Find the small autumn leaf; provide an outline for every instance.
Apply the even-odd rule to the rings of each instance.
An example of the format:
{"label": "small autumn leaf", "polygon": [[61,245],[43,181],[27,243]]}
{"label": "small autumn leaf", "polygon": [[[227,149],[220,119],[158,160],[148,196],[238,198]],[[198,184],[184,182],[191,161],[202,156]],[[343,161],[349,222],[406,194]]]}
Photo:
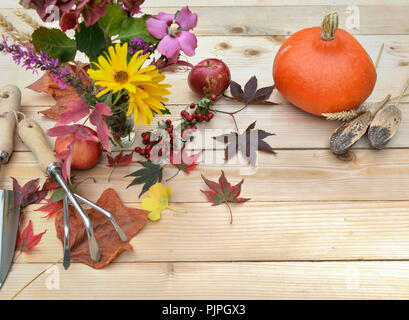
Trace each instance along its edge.
{"label": "small autumn leaf", "polygon": [[233,217],[231,208],[228,203],[242,203],[251,199],[247,198],[239,198],[241,191],[241,187],[245,179],[242,179],[237,185],[233,186],[228,182],[226,178],[223,169],[222,172],[218,182],[219,183],[209,180],[202,175],[202,178],[208,187],[209,187],[210,191],[201,190],[205,195],[208,201],[212,203],[213,207],[222,204],[226,204],[230,212],[230,218],[231,216],[230,225],[233,221]]}
{"label": "small autumn leaf", "polygon": [[148,197],[142,199],[141,204],[141,208],[150,212],[148,219],[152,221],[156,221],[160,219],[162,210],[167,209],[174,211],[181,212],[185,212],[183,211],[175,210],[169,206],[169,200],[172,195],[172,190],[170,187],[166,187],[161,183],[157,183],[148,189]]}
{"label": "small autumn leaf", "polygon": [[144,168],[134,172],[126,177],[130,177],[131,176],[136,178],[129,184],[127,188],[131,186],[136,185],[143,184],[142,190],[139,197],[147,191],[152,186],[156,183],[162,181],[163,168],[158,164],[153,163],[150,161],[139,162]]}
{"label": "small autumn leaf", "polygon": [[28,225],[27,226],[23,231],[23,232],[18,231],[16,243],[16,250],[20,251],[25,252],[33,247],[39,243],[42,237],[46,232],[46,231],[36,235],[35,236],[33,232],[32,221],[30,220]]}
{"label": "small autumn leaf", "polygon": [[197,161],[201,154],[201,152],[200,152],[196,154],[190,155],[186,152],[185,148],[183,148],[180,150],[171,157],[170,161],[172,165],[173,165],[181,171],[186,172],[184,173],[188,174],[200,164]]}
{"label": "small autumn leaf", "polygon": [[230,91],[233,99],[246,104],[246,105],[251,104],[265,104],[271,105],[276,104],[270,101],[267,101],[271,95],[275,87],[275,85],[270,86],[262,88],[257,90],[258,83],[257,78],[254,76],[252,76],[245,85],[243,90],[241,86],[237,82],[233,81],[230,82]]}
{"label": "small autumn leaf", "polygon": [[257,155],[257,151],[262,151],[273,154],[277,154],[268,143],[263,140],[269,136],[275,135],[274,133],[270,133],[263,130],[255,129],[256,122],[254,122],[248,126],[248,128],[240,135],[235,132],[218,136],[212,138],[218,141],[227,144],[225,150],[225,160],[229,160],[240,151],[244,158],[248,160],[253,167],[256,165]]}
{"label": "small autumn leaf", "polygon": [[63,202],[62,200],[55,202],[51,199],[46,199],[47,203],[34,211],[37,211],[49,213],[46,216],[46,218],[49,218],[61,209],[63,208]]}
{"label": "small autumn leaf", "polygon": [[48,190],[43,188],[41,190],[39,184],[40,178],[29,181],[22,187],[15,178],[12,177],[13,183],[13,190],[21,193],[22,194],[21,203],[21,209],[22,209],[31,204],[38,203],[43,200],[46,196],[48,192]]}
{"label": "small autumn leaf", "polygon": [[108,178],[108,182],[110,182],[110,179],[115,168],[118,167],[125,166],[130,164],[133,163],[133,151],[128,154],[125,154],[124,156],[123,152],[120,152],[117,156],[113,157],[107,154],[108,164],[107,166],[112,168]]}

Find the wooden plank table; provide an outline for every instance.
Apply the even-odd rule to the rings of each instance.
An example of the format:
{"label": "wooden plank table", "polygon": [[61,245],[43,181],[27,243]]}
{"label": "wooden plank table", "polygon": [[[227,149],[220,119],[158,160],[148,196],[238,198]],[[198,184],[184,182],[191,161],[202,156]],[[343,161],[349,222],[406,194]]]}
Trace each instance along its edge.
{"label": "wooden plank table", "polygon": [[[226,207],[211,207],[199,190],[204,187],[200,174],[216,180],[222,168],[233,182],[238,182],[244,165],[239,161],[223,162],[222,146],[205,139],[191,146],[215,158],[214,164],[202,164],[189,175],[181,174],[167,184],[173,188],[172,206],[188,213],[164,211],[160,222],[149,222],[132,241],[134,252],[125,252],[111,265],[100,271],[75,262],[67,272],[58,261],[62,258],[62,246],[56,235],[52,219],[44,219],[35,204],[26,210],[27,218],[32,219],[36,231],[48,230],[41,243],[29,252],[18,256],[0,293],[0,299],[9,299],[30,280],[51,266],[17,297],[25,299],[172,299],[210,298],[277,299],[409,298],[409,138],[409,98],[404,98],[401,107],[403,118],[399,132],[383,151],[374,151],[363,138],[354,148],[355,160],[348,162],[340,161],[328,150],[328,137],[337,124],[304,113],[286,103],[276,91],[271,99],[281,104],[274,106],[252,106],[238,115],[238,125],[242,129],[256,119],[259,128],[277,133],[267,141],[278,151],[277,157],[261,154],[257,174],[245,176],[242,194],[252,200],[234,208],[234,224],[230,225]],[[363,0],[347,1],[301,0],[209,0],[175,1],[155,0],[144,3],[145,12],[174,11],[187,3],[199,16],[197,53],[189,61],[194,64],[207,57],[216,57],[224,60],[230,68],[233,80],[243,83],[253,75],[257,76],[261,86],[272,84],[272,63],[277,50],[288,35],[304,27],[319,25],[324,12],[335,10],[339,11],[341,27],[345,26],[348,6],[353,5],[360,10],[360,29],[352,31],[375,61],[383,42],[385,48],[378,67],[378,82],[368,102],[380,101],[386,94],[398,95],[409,75],[409,1]],[[131,207],[139,207],[139,187],[125,188],[130,181],[123,176],[137,169],[137,165],[116,169],[108,185],[107,179],[110,170],[105,158],[98,166],[88,172],[74,172],[78,177],[93,176],[98,183],[86,182],[79,187],[79,193],[95,201],[107,185],[117,190],[121,198]],[[5,166],[0,179],[0,188],[11,188],[11,176],[22,182],[39,177],[45,178],[32,155],[22,143],[16,139],[15,152],[9,164]],[[183,107],[196,99],[187,87],[187,72],[168,73],[167,79],[173,86],[169,106],[175,119]],[[23,112],[46,128],[53,126],[53,122],[37,113],[54,102],[48,96],[23,89]],[[24,88],[38,77],[15,66],[9,57],[0,56],[1,86],[10,82]],[[16,26],[20,26],[13,12],[19,1],[1,0],[0,9]],[[206,128],[220,129],[233,128],[229,116],[218,115]],[[220,102],[219,108],[234,110],[236,104],[226,100]],[[136,132],[141,133],[147,127],[138,127]],[[167,170],[169,177],[175,171]]]}

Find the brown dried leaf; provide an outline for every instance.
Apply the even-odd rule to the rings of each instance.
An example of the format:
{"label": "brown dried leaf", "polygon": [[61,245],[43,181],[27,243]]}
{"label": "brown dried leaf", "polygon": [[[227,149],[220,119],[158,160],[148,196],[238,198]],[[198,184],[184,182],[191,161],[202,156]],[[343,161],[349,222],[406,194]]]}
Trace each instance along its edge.
{"label": "brown dried leaf", "polygon": [[[52,96],[57,103],[49,109],[39,112],[54,120],[58,120],[61,114],[65,112],[68,108],[64,106],[68,103],[75,101],[80,99],[80,97],[74,88],[67,86],[65,89],[61,89],[58,84],[54,80],[52,76],[49,72],[45,72],[43,76],[35,82],[28,86],[27,88],[39,93],[47,93]],[[90,85],[90,80],[88,77],[84,76],[85,74],[82,68],[86,69],[88,66],[81,66],[78,68],[75,66],[70,66],[73,71],[78,70],[77,72],[81,72],[82,78],[82,83],[85,85]]]}
{"label": "brown dried leaf", "polygon": [[[90,258],[86,231],[82,221],[78,213],[70,205],[69,210],[70,234],[70,248],[72,261],[84,263],[94,268],[99,269],[104,267],[110,263],[121,253],[126,250],[133,250],[129,242],[122,242],[111,223],[105,216],[93,209],[85,210],[91,219],[96,238],[101,252],[101,258],[99,262],[95,262]],[[97,202],[98,205],[107,210],[112,214],[127,236],[129,240],[142,229],[146,222],[149,211],[125,207],[115,191],[112,188],[105,190]],[[57,236],[63,244],[64,232],[64,222],[63,211],[61,210],[56,214],[55,223]]]}

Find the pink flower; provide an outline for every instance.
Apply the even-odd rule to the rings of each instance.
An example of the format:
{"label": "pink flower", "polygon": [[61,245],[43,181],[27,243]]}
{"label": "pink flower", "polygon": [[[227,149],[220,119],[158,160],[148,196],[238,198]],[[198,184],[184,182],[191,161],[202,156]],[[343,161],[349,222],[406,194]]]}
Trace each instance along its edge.
{"label": "pink flower", "polygon": [[163,55],[170,59],[174,59],[178,55],[181,49],[187,56],[193,56],[197,47],[197,39],[195,35],[189,31],[196,27],[197,23],[197,14],[193,14],[189,9],[187,5],[177,14],[176,19],[174,14],[169,14],[161,12],[157,15],[150,18],[146,21],[147,28],[151,35],[156,38],[161,40],[158,46],[158,51]]}

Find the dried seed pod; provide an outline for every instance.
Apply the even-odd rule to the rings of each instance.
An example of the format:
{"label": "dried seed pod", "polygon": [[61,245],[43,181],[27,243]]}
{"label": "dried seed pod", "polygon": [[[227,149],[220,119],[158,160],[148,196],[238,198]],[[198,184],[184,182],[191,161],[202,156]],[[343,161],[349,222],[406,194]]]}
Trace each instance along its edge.
{"label": "dried seed pod", "polygon": [[378,111],[374,117],[370,125],[368,132],[368,138],[372,147],[379,149],[382,149],[390,139],[394,136],[398,129],[401,122],[402,115],[400,110],[394,105],[387,105]]}
{"label": "dried seed pod", "polygon": [[390,139],[394,136],[398,129],[402,118],[401,111],[397,108],[401,100],[409,86],[409,79],[408,79],[402,91],[395,104],[396,105],[390,105],[380,108],[378,108],[378,112],[375,113],[375,116],[368,131],[368,136],[371,146],[378,149],[382,149]]}
{"label": "dried seed pod", "polygon": [[344,123],[339,127],[332,132],[330,139],[330,148],[334,154],[339,155],[346,153],[366,132],[373,118],[371,111],[366,111],[366,112],[349,121]]}

